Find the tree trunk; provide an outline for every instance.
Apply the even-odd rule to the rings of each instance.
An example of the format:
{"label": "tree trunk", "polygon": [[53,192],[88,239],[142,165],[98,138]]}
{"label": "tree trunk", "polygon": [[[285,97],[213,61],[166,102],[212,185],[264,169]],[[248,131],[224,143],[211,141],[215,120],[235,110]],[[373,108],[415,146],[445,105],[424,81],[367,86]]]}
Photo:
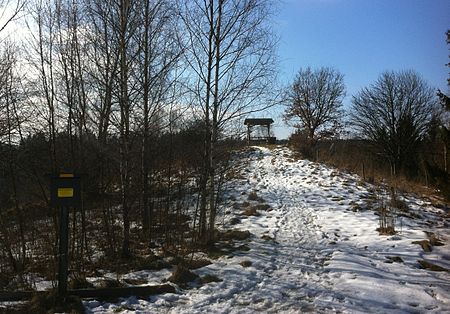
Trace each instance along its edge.
{"label": "tree trunk", "polygon": [[151,222],[150,224],[151,215],[149,205],[149,148],[149,95],[150,91],[149,80],[149,53],[150,55],[149,46],[149,21],[150,1],[145,1],[144,24],[144,38],[143,42],[144,48],[144,63],[143,70],[144,74],[143,91],[144,114],[143,129],[142,158],[142,207],[142,220],[144,233],[149,237],[148,241],[151,241]]}
{"label": "tree trunk", "polygon": [[121,150],[121,164],[120,168],[121,172],[122,200],[123,228],[122,256],[126,258],[130,256],[130,199],[130,153],[129,149],[130,131],[130,107],[128,95],[128,72],[127,45],[126,41],[128,21],[128,13],[130,4],[128,0],[121,0],[120,5],[120,21],[119,44],[120,66],[120,97],[119,101],[121,114],[120,120]]}
{"label": "tree trunk", "polygon": [[210,196],[209,204],[210,210],[209,231],[209,241],[210,243],[214,242],[214,234],[216,215],[216,202],[217,202],[215,190],[216,161],[216,152],[215,150],[218,138],[218,111],[220,106],[218,97],[219,93],[220,60],[221,21],[222,15],[222,0],[218,0],[217,17],[214,40],[215,40],[215,46],[214,91],[213,109],[212,132],[212,136],[210,144],[209,169],[210,167]]}
{"label": "tree trunk", "polygon": [[208,186],[208,180],[210,177],[211,139],[212,141],[210,114],[210,103],[211,89],[212,81],[211,83],[214,53],[213,48],[214,26],[213,16],[214,16],[213,0],[210,0],[208,46],[208,56],[207,71],[205,103],[205,115],[204,119],[205,123],[205,134],[204,153],[203,160],[204,166],[201,183],[201,196],[200,209],[199,232],[200,238],[204,238],[206,234],[206,221]]}

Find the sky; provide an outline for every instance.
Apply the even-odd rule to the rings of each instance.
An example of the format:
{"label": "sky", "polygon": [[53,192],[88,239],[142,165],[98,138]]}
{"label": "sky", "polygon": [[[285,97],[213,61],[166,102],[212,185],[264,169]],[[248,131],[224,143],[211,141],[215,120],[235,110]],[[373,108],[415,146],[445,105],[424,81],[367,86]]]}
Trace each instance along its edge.
{"label": "sky", "polygon": [[[362,88],[371,85],[384,71],[415,70],[434,88],[449,92],[446,84],[450,69],[444,65],[449,62],[450,45],[446,44],[445,31],[450,28],[450,0],[272,0],[275,2],[273,19],[274,31],[279,37],[278,55],[280,63],[280,80],[285,87],[290,84],[300,68],[309,66],[313,68],[324,66],[333,67],[343,73],[348,95],[344,100],[345,109],[351,106],[351,96],[355,94]],[[257,115],[275,119],[274,131],[277,138],[287,138],[293,130],[284,123],[282,118],[283,106]],[[22,24],[10,25],[10,33],[17,38],[26,30]]]}
{"label": "sky", "polygon": [[[286,85],[291,83],[300,68],[309,66],[316,68],[323,66],[334,67],[343,74],[347,90],[344,106],[348,108],[351,103],[351,96],[376,81],[379,75],[385,71],[415,70],[433,87],[448,92],[447,81],[449,68],[444,65],[449,62],[449,51],[450,45],[446,44],[446,30],[450,28],[450,0],[281,0],[275,18],[275,29],[279,36],[280,79]],[[286,138],[292,130],[281,121],[280,110],[275,112],[275,137]]]}

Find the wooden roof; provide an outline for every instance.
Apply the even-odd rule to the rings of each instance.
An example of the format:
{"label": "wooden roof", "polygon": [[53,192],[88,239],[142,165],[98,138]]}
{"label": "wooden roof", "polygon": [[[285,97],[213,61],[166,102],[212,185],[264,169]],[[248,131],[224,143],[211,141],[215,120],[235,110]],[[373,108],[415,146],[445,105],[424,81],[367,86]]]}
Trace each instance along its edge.
{"label": "wooden roof", "polygon": [[275,122],[274,121],[274,120],[270,118],[248,118],[250,119],[245,119],[244,124],[245,125],[252,125],[250,126],[259,125],[269,125]]}

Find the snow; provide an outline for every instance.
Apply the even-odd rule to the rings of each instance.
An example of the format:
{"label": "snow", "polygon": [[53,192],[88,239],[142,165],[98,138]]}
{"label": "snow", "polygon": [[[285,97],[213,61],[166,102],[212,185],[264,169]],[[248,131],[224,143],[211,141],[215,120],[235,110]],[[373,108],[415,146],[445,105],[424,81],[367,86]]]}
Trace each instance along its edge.
{"label": "snow", "polygon": [[[235,167],[237,176],[227,185],[222,229],[249,230],[253,237],[243,241],[251,250],[236,251],[214,260],[212,264],[193,271],[200,275],[215,275],[223,280],[202,285],[194,284],[188,289],[177,288],[177,293],[169,293],[142,299],[133,297],[121,299],[118,303],[101,302],[87,299],[84,304],[88,313],[253,313],[259,311],[267,313],[331,312],[354,313],[435,313],[450,312],[450,272],[434,272],[420,268],[417,261],[423,259],[450,270],[448,213],[413,195],[403,195],[403,199],[413,213],[421,215],[422,219],[403,217],[396,222],[397,234],[388,236],[377,233],[378,217],[366,206],[371,197],[383,198],[383,192],[361,181],[359,177],[313,162],[294,159],[292,151],[285,147],[274,148],[254,147],[250,152],[242,153]],[[171,275],[168,270],[157,271],[143,271],[127,274],[126,278],[143,279],[150,284],[158,284]],[[426,231],[433,232],[444,242],[445,246],[436,246],[427,254],[415,241],[427,239]],[[260,216],[241,216],[243,202],[249,202],[251,206],[266,204],[270,206],[270,210],[259,210]],[[254,190],[258,200],[248,200],[248,195]],[[251,261],[251,267],[240,266],[242,261]],[[237,216],[241,221],[233,226],[229,225]],[[393,261],[393,257],[400,257],[403,262]]]}

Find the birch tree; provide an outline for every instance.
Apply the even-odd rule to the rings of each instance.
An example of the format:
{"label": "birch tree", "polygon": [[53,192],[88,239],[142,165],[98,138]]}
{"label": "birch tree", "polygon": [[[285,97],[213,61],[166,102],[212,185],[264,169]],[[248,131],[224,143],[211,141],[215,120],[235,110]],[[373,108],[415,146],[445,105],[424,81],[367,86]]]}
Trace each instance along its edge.
{"label": "birch tree", "polygon": [[[216,147],[221,133],[225,131],[228,123],[243,115],[263,109],[273,105],[275,96],[267,92],[275,90],[273,85],[275,72],[275,38],[270,29],[269,22],[271,1],[259,0],[210,0],[206,1],[194,0],[180,4],[183,23],[188,35],[184,42],[188,51],[185,59],[191,72],[189,89],[195,101],[201,109],[205,131],[204,150],[204,166],[200,181],[201,193],[199,231],[200,237],[206,238],[210,243],[213,239],[215,222],[217,211],[217,154]],[[207,211],[210,215],[207,222]]]}
{"label": "birch tree", "polygon": [[149,202],[150,196],[150,154],[151,148],[150,137],[152,130],[159,129],[157,125],[151,124],[163,109],[163,104],[174,100],[175,94],[171,91],[180,87],[175,87],[177,76],[176,71],[179,67],[178,62],[183,51],[176,40],[177,24],[176,8],[172,6],[171,2],[166,0],[150,1],[146,0],[141,9],[142,24],[139,33],[140,39],[139,70],[136,80],[139,85],[139,95],[142,115],[139,120],[141,125],[142,134],[141,157],[142,185],[141,195],[142,201],[142,217],[144,232],[151,237],[150,231],[153,219]]}

